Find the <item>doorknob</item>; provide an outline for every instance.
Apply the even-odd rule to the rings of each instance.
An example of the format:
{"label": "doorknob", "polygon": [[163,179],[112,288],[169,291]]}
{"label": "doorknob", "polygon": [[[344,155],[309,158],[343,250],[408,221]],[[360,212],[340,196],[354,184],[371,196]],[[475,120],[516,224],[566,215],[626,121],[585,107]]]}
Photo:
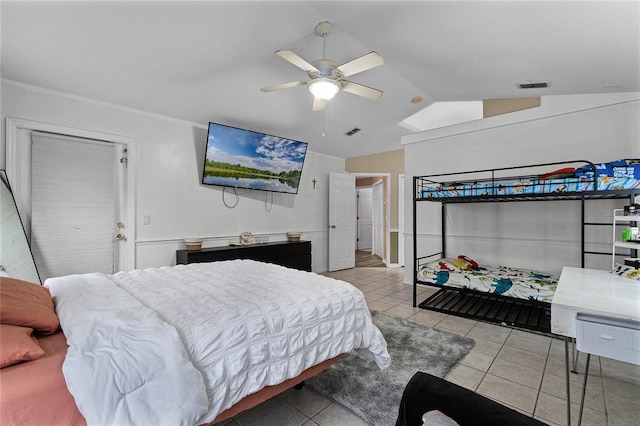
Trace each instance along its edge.
{"label": "doorknob", "polygon": [[334,225],[330,225],[331,230],[332,229],[335,229],[337,227]]}
{"label": "doorknob", "polygon": [[118,234],[115,236],[115,240],[119,241],[123,241],[127,239],[126,238],[123,234]]}

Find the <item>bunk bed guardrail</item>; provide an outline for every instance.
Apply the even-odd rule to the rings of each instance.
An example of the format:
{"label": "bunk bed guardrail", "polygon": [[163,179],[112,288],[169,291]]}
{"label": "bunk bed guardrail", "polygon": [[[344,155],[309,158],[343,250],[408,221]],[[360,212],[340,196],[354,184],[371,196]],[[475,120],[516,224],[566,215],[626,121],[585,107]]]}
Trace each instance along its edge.
{"label": "bunk bed guardrail", "polygon": [[[416,181],[416,198],[420,200],[437,200],[447,202],[493,201],[501,198],[505,200],[517,198],[521,201],[556,198],[582,197],[586,191],[592,195],[606,195],[601,193],[602,184],[597,167],[593,162],[582,160],[542,163],[538,164],[436,174],[415,177]],[[561,167],[550,171],[550,166]],[[534,173],[534,169],[538,169],[539,173]]]}

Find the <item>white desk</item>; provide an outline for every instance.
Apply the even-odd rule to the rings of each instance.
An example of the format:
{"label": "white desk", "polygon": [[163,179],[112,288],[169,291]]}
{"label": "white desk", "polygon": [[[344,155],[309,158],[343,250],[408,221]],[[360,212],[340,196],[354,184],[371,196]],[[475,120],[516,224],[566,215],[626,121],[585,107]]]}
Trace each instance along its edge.
{"label": "white desk", "polygon": [[612,274],[607,271],[586,269],[570,267],[564,267],[558,283],[557,289],[552,300],[551,313],[551,333],[576,338],[576,313],[584,313],[640,321],[640,281],[632,280]]}
{"label": "white desk", "polygon": [[[610,327],[612,331],[622,330],[627,336],[629,341],[621,351],[617,341],[617,336],[603,335],[594,350],[587,350],[589,360],[592,352],[597,355],[629,362],[640,363],[640,340],[637,328],[640,320],[640,281],[623,278],[605,271],[568,267],[564,267],[551,306],[551,332],[565,337],[565,356],[567,380],[567,425],[570,425],[569,351],[568,338],[577,338],[579,350],[581,343],[592,349],[589,342],[579,342],[584,335],[578,333],[578,314],[589,316],[595,322],[585,322],[590,331],[593,324],[602,327]],[[614,325],[608,324],[606,319],[612,319]],[[584,385],[588,374],[588,362],[587,364]],[[580,413],[581,421],[584,390]],[[623,326],[615,325],[618,320]],[[604,321],[598,321],[599,317]]]}

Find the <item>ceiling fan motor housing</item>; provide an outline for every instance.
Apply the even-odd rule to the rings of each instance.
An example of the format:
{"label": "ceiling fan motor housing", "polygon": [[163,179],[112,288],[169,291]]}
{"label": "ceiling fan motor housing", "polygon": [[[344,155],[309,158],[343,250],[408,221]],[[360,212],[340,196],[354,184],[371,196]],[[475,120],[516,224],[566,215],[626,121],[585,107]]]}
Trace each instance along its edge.
{"label": "ceiling fan motor housing", "polygon": [[322,78],[327,78],[331,79],[336,80],[343,78],[343,74],[338,68],[338,64],[331,60],[325,59],[321,59],[313,62],[312,63],[317,70],[317,72],[312,70],[307,73],[311,79]]}

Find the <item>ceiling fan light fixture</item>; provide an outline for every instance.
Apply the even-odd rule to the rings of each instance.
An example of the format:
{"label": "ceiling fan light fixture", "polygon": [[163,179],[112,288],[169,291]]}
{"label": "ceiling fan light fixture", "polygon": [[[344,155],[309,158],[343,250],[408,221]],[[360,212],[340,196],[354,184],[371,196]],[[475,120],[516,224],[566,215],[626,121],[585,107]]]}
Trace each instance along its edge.
{"label": "ceiling fan light fixture", "polygon": [[309,84],[309,91],[313,94],[316,99],[321,100],[329,100],[333,98],[340,88],[337,82],[331,79],[327,78],[319,78]]}

